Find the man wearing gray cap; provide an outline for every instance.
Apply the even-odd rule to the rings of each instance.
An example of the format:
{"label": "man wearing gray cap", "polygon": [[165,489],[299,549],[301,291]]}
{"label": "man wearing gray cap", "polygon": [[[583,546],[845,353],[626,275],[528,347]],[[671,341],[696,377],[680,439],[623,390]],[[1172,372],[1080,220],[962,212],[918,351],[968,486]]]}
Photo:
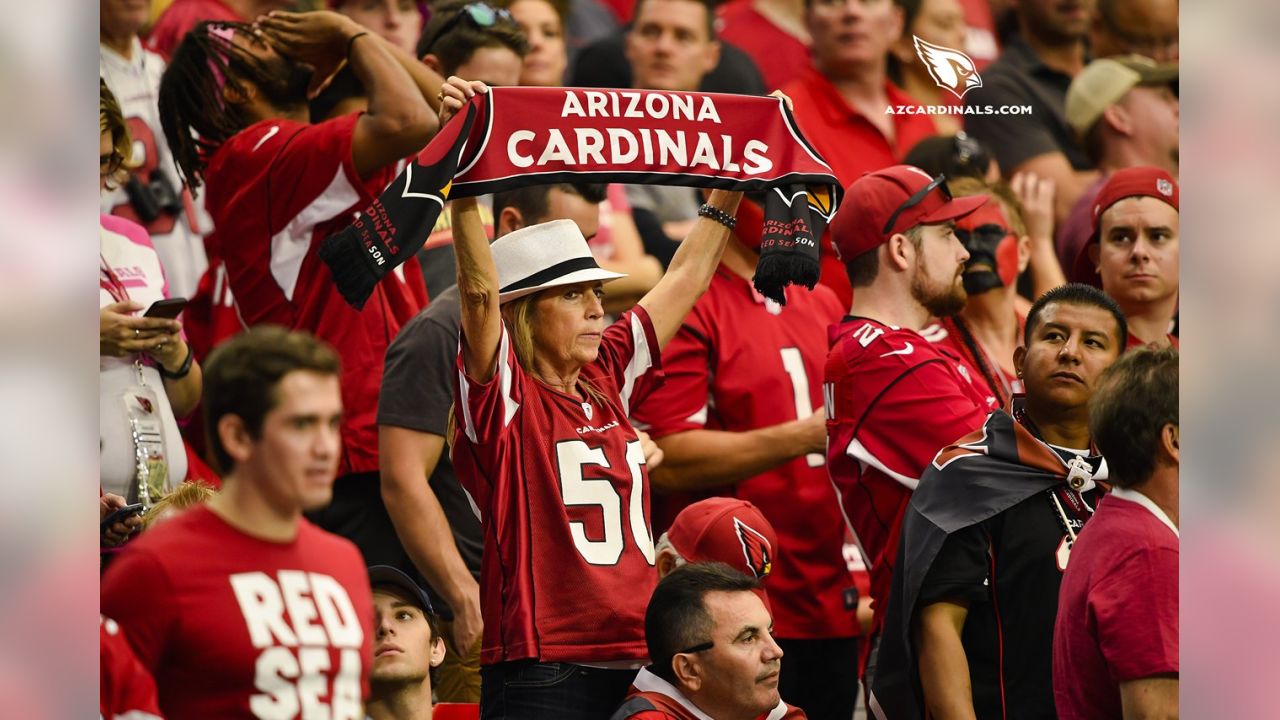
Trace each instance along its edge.
{"label": "man wearing gray cap", "polygon": [[[1068,274],[1092,230],[1092,205],[1108,177],[1117,170],[1137,166],[1152,166],[1164,169],[1176,178],[1178,170],[1179,108],[1173,86],[1179,77],[1176,64],[1160,64],[1138,54],[1092,61],[1073,81],[1066,96],[1066,117],[1085,150],[1102,174],[1075,204],[1058,230],[1055,244],[1062,267]],[[1096,282],[1095,278],[1069,277],[1073,282]]]}

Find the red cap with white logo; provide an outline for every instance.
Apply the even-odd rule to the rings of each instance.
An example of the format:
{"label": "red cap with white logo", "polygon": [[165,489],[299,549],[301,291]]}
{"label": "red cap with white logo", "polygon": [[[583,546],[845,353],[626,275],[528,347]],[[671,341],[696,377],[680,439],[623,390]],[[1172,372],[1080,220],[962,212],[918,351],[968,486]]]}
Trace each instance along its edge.
{"label": "red cap with white logo", "polygon": [[1101,217],[1115,203],[1130,197],[1150,197],[1163,201],[1179,211],[1179,188],[1177,183],[1167,171],[1156,167],[1142,166],[1121,169],[1112,174],[1100,190],[1091,208],[1092,218],[1092,232],[1090,238],[1081,249],[1075,260],[1073,278],[1096,277],[1096,271],[1089,257],[1088,246],[1099,242]]}

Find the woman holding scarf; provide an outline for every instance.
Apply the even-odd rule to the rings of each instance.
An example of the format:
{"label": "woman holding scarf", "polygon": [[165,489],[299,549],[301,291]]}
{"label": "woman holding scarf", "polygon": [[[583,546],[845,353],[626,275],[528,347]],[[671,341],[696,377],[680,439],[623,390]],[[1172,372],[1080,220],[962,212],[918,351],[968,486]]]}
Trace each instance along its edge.
{"label": "woman holding scarf", "polygon": [[[645,658],[644,611],[656,579],[646,466],[657,461],[655,446],[641,441],[628,419],[629,409],[660,381],[660,353],[709,283],[733,225],[741,193],[714,191],[663,279],[630,310],[606,328],[602,301],[605,283],[621,275],[600,269],[573,222],[559,221],[516,230],[488,246],[473,199],[454,199],[452,209],[462,320],[451,452],[459,478],[479,508],[485,539],[481,592],[485,629],[482,650],[482,718],[604,718],[616,708]],[[443,91],[442,124],[485,85],[450,78]]]}

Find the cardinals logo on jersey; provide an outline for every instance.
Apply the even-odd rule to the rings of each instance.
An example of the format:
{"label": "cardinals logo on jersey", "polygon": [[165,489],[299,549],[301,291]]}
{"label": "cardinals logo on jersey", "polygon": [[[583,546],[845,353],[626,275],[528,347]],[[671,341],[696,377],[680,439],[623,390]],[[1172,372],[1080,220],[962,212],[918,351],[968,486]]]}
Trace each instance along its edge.
{"label": "cardinals logo on jersey", "polygon": [[763,580],[770,574],[772,565],[772,549],[767,539],[759,532],[735,517],[734,522],[735,533],[742,547],[746,563],[758,579]]}
{"label": "cardinals logo on jersey", "polygon": [[965,53],[949,48],[929,43],[913,35],[914,43],[918,57],[928,70],[929,74],[939,86],[955,94],[957,98],[962,98],[970,89],[982,86],[982,80],[976,69],[974,62]]}

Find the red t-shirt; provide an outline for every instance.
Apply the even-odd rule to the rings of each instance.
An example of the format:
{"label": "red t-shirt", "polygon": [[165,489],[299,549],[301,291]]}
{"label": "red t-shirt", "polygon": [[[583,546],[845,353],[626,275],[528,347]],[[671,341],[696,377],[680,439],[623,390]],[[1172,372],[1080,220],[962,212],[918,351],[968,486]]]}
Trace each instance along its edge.
{"label": "red t-shirt", "polygon": [[215,21],[247,22],[253,19],[241,16],[221,0],[175,0],[161,14],[148,33],[146,39],[148,46],[168,60],[185,35],[201,21]]}
{"label": "red t-shirt", "polygon": [[[645,659],[644,613],[656,580],[654,543],[650,528],[648,480],[640,442],[627,417],[630,404],[642,402],[660,378],[660,353],[653,326],[645,309],[639,305],[605,329],[597,360],[582,369],[578,389],[583,399],[555,390],[531,377],[519,366],[509,334],[503,327],[494,378],[479,384],[465,373],[460,342],[455,403],[454,467],[460,482],[478,507],[484,535],[481,587],[482,613],[486,620],[481,655],[483,665],[532,657],[549,662],[598,662]],[[587,396],[582,381],[589,381],[604,399]]]}
{"label": "red t-shirt", "polygon": [[831,329],[831,349],[823,375],[828,432],[828,468],[842,508],[870,569],[875,629],[883,623],[903,514],[923,471],[943,447],[981,426],[994,405],[973,385],[961,361],[913,331],[884,324],[867,318],[846,317],[842,324]]}
{"label": "red t-shirt", "polygon": [[[890,142],[871,121],[849,105],[826,77],[812,67],[808,67],[800,77],[782,89],[794,102],[793,114],[803,134],[830,166],[842,187],[847,187],[863,174],[897,164],[916,143],[936,133],[932,119],[926,115],[893,114],[894,139]],[[823,240],[821,283],[835,290],[843,308],[849,307],[853,295],[844,266],[835,256],[829,233],[825,233]],[[887,102],[892,105],[915,105],[915,101],[886,81]]]}
{"label": "red t-shirt", "polygon": [[373,633],[372,599],[363,559],[353,544],[303,521],[293,542],[276,543],[247,536],[201,505],[142,534],[109,568],[102,582],[101,611],[121,625],[139,661],[155,678],[164,715],[171,718],[287,718],[319,716],[363,720],[362,697],[367,696]]}
{"label": "red t-shirt", "polygon": [[1077,539],[1061,584],[1053,647],[1053,683],[1057,713],[1062,720],[1103,720],[1122,717],[1119,683],[1179,671],[1179,533],[1166,516],[1152,501],[1133,490],[1116,489],[1099,503],[1097,511]]}
{"label": "red t-shirt", "polygon": [[160,720],[160,710],[158,705],[155,682],[148,671],[142,667],[130,648],[117,623],[105,617],[100,617],[100,720]]}
{"label": "red t-shirt", "polygon": [[[261,121],[234,136],[217,149],[208,166],[207,206],[216,228],[209,240],[211,260],[223,262],[240,317],[249,326],[268,322],[311,332],[337,349],[342,361],[343,453],[340,474],[378,470],[376,408],[386,349],[402,327],[424,306],[425,289],[394,272],[378,284],[360,312],[342,298],[325,263],[317,256],[320,241],[351,223],[355,213],[367,205],[393,180],[394,166],[389,166],[362,180],[353,164],[352,139],[358,112],[314,125],[279,119]],[[417,267],[412,257],[406,264]]]}
{"label": "red t-shirt", "polygon": [[757,10],[751,0],[742,0],[721,5],[718,14],[720,26],[718,37],[740,48],[753,60],[760,71],[766,87],[771,90],[781,88],[802,75],[810,67],[810,55],[809,46],[793,35],[780,28]]}
{"label": "red t-shirt", "polygon": [[[656,439],[679,432],[706,429],[739,433],[805,418],[822,407],[821,376],[827,350],[826,326],[839,321],[842,310],[831,289],[819,286],[812,292],[796,287],[788,290],[785,307],[759,296],[750,283],[721,264],[705,293],[663,352],[664,386],[635,408],[632,417]],[[855,637],[857,629],[853,612],[843,605],[843,590],[854,586],[843,557],[844,529],[821,452],[788,462],[715,493],[660,495],[654,497],[654,531],[660,533],[688,503],[719,493],[747,500],[760,509],[778,533],[777,561],[768,581],[777,636],[787,638]]]}

